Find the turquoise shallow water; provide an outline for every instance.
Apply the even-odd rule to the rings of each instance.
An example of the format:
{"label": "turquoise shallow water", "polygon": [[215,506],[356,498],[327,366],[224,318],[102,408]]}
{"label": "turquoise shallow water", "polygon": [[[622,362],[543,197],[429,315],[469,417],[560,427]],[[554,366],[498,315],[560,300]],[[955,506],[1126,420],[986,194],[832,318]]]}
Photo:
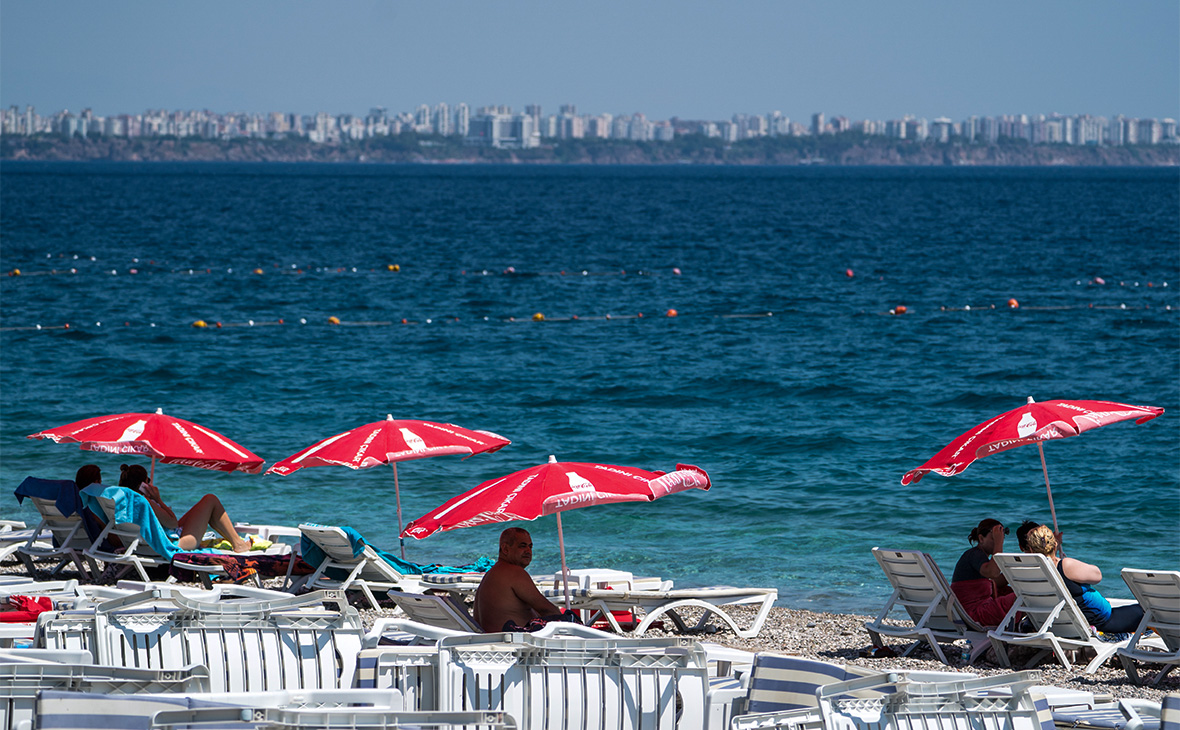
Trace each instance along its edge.
{"label": "turquoise shallow water", "polygon": [[[1033,397],[1103,399],[1163,406],[1169,412],[1146,425],[1119,424],[1045,446],[1058,514],[1072,554],[1102,566],[1108,594],[1126,597],[1120,567],[1180,568],[1180,404],[1178,178],[1176,170],[974,170],[604,168],[7,164],[0,170],[2,269],[24,274],[0,278],[0,482],[13,489],[25,475],[67,478],[87,460],[117,470],[118,458],[23,438],[28,433],[98,414],[162,409],[229,435],[273,463],[326,436],[393,414],[492,430],[514,441],[497,454],[405,462],[399,468],[406,521],[483,481],[557,457],[669,470],[679,461],[708,469],[715,487],[642,505],[617,505],[566,512],[563,523],[570,563],[673,577],[680,586],[731,583],[778,586],[782,606],[874,612],[889,594],[868,549],[875,545],[926,549],[948,573],[980,518],[1049,520],[1039,459],[1031,447],[992,456],[951,480],[932,475],[907,488],[898,480],[965,429]],[[391,470],[307,469],[288,477],[217,473],[164,465],[156,479],[170,502],[184,508],[208,490],[221,495],[235,517],[292,524],[304,520],[352,525],[382,548],[397,545]],[[460,562],[493,552],[496,527],[444,533],[407,546],[411,560]],[[555,521],[533,522],[536,570],[558,566]],[[0,515],[32,520],[32,510],[0,497]],[[224,326],[194,329],[197,318]]]}

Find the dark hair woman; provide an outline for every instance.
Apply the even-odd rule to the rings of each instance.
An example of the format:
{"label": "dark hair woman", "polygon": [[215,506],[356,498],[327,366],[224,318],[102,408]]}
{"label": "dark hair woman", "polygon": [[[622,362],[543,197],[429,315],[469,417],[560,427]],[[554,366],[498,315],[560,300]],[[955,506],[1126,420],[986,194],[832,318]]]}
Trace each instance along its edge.
{"label": "dark hair woman", "polygon": [[971,532],[967,539],[974,545],[963,553],[955,567],[952,577],[951,588],[968,614],[980,624],[986,627],[997,627],[1015,601],[1015,595],[1007,585],[999,568],[992,559],[992,555],[1002,552],[1004,538],[1009,529],[997,520],[990,518],[981,521]]}

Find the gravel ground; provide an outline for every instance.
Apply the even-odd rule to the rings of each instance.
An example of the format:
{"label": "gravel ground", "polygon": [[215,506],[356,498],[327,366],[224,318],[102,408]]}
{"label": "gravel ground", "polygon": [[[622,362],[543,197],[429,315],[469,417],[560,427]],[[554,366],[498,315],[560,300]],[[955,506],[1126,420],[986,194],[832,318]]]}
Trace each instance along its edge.
{"label": "gravel ground", "polygon": [[[863,624],[874,617],[860,615],[824,613],[777,607],[771,609],[760,635],[751,639],[740,638],[721,622],[715,622],[715,633],[702,633],[700,639],[736,649],[782,653],[881,670],[905,669],[970,671],[980,675],[995,675],[1010,671],[996,664],[990,652],[971,666],[964,664],[959,655],[964,645],[943,645],[943,650],[951,663],[950,668],[942,664],[924,644],[907,657],[874,658],[867,656],[872,644]],[[1116,698],[1139,698],[1160,701],[1165,694],[1180,692],[1180,670],[1176,670],[1155,687],[1138,687],[1129,682],[1117,658],[1109,660],[1093,674],[1087,675],[1082,671],[1089,659],[1082,659],[1067,670],[1050,657],[1034,668],[1042,672],[1042,684],[1087,691]],[[371,610],[356,604],[367,628],[377,617],[394,615],[393,609]],[[748,626],[754,615],[753,608],[733,607],[728,612],[742,626]],[[0,574],[25,572],[19,563],[0,563]],[[695,624],[700,615],[689,610],[681,613],[688,625]],[[668,631],[653,627],[645,636],[671,636]],[[1017,649],[1012,657],[1016,663],[1029,657],[1016,653],[1028,650]],[[889,645],[899,653],[907,647],[898,643]],[[267,587],[278,588],[281,581],[266,581]],[[1140,675],[1149,674],[1158,667],[1149,667]],[[78,576],[63,570],[63,578]],[[671,621],[665,621],[665,628],[672,629]]]}

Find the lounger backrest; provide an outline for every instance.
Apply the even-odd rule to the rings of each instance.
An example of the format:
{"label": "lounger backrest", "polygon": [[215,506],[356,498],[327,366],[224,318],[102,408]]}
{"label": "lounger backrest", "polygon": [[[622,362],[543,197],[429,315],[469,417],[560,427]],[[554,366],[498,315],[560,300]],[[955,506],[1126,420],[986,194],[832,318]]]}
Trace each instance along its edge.
{"label": "lounger backrest", "polygon": [[471,633],[482,633],[482,630],[468,614],[465,607],[457,604],[448,596],[417,594],[412,594],[391,590],[387,594],[410,619],[419,623]]}
{"label": "lounger backrest", "polygon": [[749,714],[804,709],[818,708],[816,693],[819,687],[864,676],[880,674],[869,670],[796,657],[764,652],[755,654],[750,680],[747,704]]}
{"label": "lounger backrest", "polygon": [[1180,650],[1180,571],[1151,571],[1125,568],[1120,572],[1138,603],[1145,611],[1145,622],[1158,634],[1170,651]]}
{"label": "lounger backrest", "polygon": [[650,640],[644,641],[545,638],[526,634],[501,634],[497,635],[448,637],[439,640],[440,668],[440,709],[451,711],[501,711],[516,718],[520,727],[556,730],[629,727],[656,730],[704,726],[709,683],[707,657],[699,645],[679,639]]}
{"label": "lounger backrest", "polygon": [[1060,638],[1086,640],[1090,639],[1090,624],[1066,589],[1057,569],[1044,555],[1002,553],[992,556],[1018,598],[1019,606],[1015,608],[1026,615],[1034,624],[1037,631],[1046,629]]}
{"label": "lounger backrest", "polygon": [[[207,671],[202,667],[191,667],[184,670],[165,672],[114,667],[63,664],[51,661],[0,664],[0,729],[31,727],[35,712],[35,704],[39,693],[57,690],[81,690],[104,695],[121,696],[149,692],[199,692],[208,690]],[[76,722],[94,721],[93,717],[82,719],[79,715],[84,708],[75,708],[72,720]],[[37,723],[38,728],[61,727],[51,723]],[[116,724],[106,727],[120,727]]]}
{"label": "lounger backrest", "polygon": [[955,598],[938,568],[926,554],[919,551],[873,548],[874,555],[895,591],[895,605],[903,606],[915,625],[943,633],[961,633],[965,627],[954,622],[948,603]]}
{"label": "lounger backrest", "polygon": [[[833,730],[907,730],[914,727],[929,730],[960,730],[964,728],[1004,728],[1008,730],[1055,730],[1051,711],[1044,697],[1029,692],[1040,673],[1019,672],[995,677],[934,682],[894,681],[886,674],[827,685],[818,691],[819,705],[824,727]],[[866,699],[859,693],[868,690],[879,690],[877,699]]]}
{"label": "lounger backrest", "polygon": [[[114,500],[101,496],[95,498],[102,508],[107,524],[103,535],[115,535],[123,545],[123,549],[115,548],[114,555],[124,554],[137,539],[139,541],[133,553],[141,557],[165,560],[148,542],[142,539],[140,526],[131,522],[120,522],[116,521],[117,509]],[[137,494],[136,496],[142,500],[142,496]],[[151,519],[156,519],[153,514]]]}
{"label": "lounger backrest", "polygon": [[56,505],[54,500],[32,496],[30,499],[42,517],[42,521],[26,545],[32,545],[35,540],[35,536],[46,528],[51,532],[54,546],[60,550],[83,550],[90,546],[91,542],[84,529],[81,517],[77,514],[68,516],[63,515]]}
{"label": "lounger backrest", "polygon": [[[365,632],[358,613],[337,593],[327,591],[271,601],[204,603],[176,594],[161,598],[149,592],[103,603],[93,613],[73,612],[61,614],[39,626],[45,647],[90,650],[99,664],[156,669],[174,669],[198,663],[209,668],[211,691],[256,691],[347,688],[353,686],[357,657]],[[321,607],[324,602],[335,603],[334,609]]]}
{"label": "lounger backrest", "polygon": [[354,556],[352,543],[345,531],[339,527],[301,524],[298,529],[323,551],[328,566],[321,566],[326,575],[331,568],[337,568],[346,574],[352,571],[359,564],[363,563],[362,569],[356,577],[365,580],[374,580],[386,582],[399,582],[405,577],[380,557],[372,547],[366,544],[359,555]]}

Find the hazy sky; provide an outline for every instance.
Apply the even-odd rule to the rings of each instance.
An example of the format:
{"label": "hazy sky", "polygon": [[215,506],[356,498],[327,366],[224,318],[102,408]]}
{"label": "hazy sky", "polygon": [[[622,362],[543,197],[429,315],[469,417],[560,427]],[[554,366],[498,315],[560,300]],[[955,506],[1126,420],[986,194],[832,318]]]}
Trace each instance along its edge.
{"label": "hazy sky", "polygon": [[216,0],[197,2],[58,0],[0,0],[0,105],[35,105],[40,114],[91,107],[99,115],[141,112],[150,108],[254,112],[363,113],[375,105],[406,112],[423,103],[507,104],[517,110],[536,102],[547,114],[570,102],[581,112],[644,113],[650,118],[729,119],[733,114],[778,111],[804,122],[813,112],[873,119],[1039,113],[1180,117],[1180,2],[1171,0],[1120,3],[1092,0],[994,0],[985,4],[938,0],[748,0],[736,2],[681,0],[562,2],[523,0],[427,2]]}

